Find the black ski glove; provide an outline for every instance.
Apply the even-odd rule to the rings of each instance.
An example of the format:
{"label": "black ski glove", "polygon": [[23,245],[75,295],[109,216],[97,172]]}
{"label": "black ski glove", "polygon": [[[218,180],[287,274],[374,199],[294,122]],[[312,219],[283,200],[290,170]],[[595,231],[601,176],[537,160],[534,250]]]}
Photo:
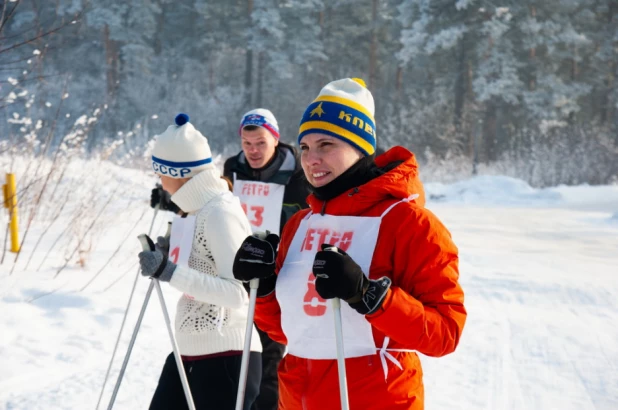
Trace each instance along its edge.
{"label": "black ski glove", "polygon": [[279,238],[276,234],[272,234],[267,231],[266,233],[261,232],[257,232],[245,239],[236,254],[233,266],[233,273],[235,278],[245,283],[245,286],[248,290],[249,282],[253,279],[260,279],[260,281],[257,293],[259,297],[266,296],[274,291],[276,283],[275,267],[275,263]]}
{"label": "black ski glove", "polygon": [[361,268],[347,253],[329,244],[322,244],[321,250],[316,253],[313,266],[313,273],[316,278],[315,287],[319,295],[325,299],[339,298],[345,301],[355,310],[364,315],[373,313],[379,309],[391,284],[390,278],[384,277],[377,280],[371,280],[366,277]]}
{"label": "black ski glove", "polygon": [[151,192],[150,206],[153,208],[158,205],[160,210],[167,210],[172,212],[176,214],[181,210],[171,199],[171,195],[163,189],[161,184],[156,184],[156,186]]}

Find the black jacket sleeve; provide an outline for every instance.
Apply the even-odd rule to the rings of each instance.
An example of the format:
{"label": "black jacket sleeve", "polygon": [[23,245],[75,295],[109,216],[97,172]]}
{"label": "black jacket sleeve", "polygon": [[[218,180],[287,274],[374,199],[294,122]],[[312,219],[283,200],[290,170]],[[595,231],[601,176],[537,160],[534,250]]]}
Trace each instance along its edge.
{"label": "black jacket sleeve", "polygon": [[225,177],[230,180],[233,184],[234,177],[233,176],[233,164],[234,164],[236,160],[236,156],[234,156],[227,159],[224,164],[223,175]]}

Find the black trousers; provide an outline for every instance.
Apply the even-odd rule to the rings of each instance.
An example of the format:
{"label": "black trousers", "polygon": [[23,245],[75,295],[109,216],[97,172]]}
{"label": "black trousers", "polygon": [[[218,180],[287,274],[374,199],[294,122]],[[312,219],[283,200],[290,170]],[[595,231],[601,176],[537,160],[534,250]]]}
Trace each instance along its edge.
{"label": "black trousers", "polygon": [[[183,361],[196,410],[234,410],[235,408],[242,355],[218,357],[194,361]],[[163,368],[158,384],[150,405],[149,410],[179,410],[188,409],[184,392],[173,353],[168,356]],[[244,404],[243,410],[249,410],[258,394],[261,377],[261,354],[251,351]]]}
{"label": "black trousers", "polygon": [[251,410],[277,410],[278,406],[278,366],[284,355],[285,346],[276,342],[269,338],[267,334],[258,328],[258,331],[262,345],[262,377],[258,396]]}

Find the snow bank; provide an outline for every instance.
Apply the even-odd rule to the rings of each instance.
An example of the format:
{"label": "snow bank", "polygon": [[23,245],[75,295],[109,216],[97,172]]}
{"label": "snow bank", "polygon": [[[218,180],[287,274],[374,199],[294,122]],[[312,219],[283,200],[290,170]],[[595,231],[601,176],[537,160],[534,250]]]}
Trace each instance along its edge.
{"label": "snow bank", "polygon": [[479,176],[450,184],[434,183],[429,183],[425,185],[427,196],[430,201],[456,203],[482,205],[492,205],[519,206],[529,204],[555,204],[560,202],[561,198],[559,193],[541,190],[533,188],[523,180],[504,176]]}
{"label": "snow bank", "polygon": [[570,186],[561,185],[553,188],[548,188],[549,191],[559,193],[564,203],[575,209],[614,212],[618,214],[618,185],[612,185],[592,186],[588,185]]}
{"label": "snow bank", "polygon": [[482,206],[550,206],[593,211],[618,212],[618,185],[592,186],[588,185],[570,186],[562,186],[540,189],[534,188],[524,181],[519,179],[503,176],[480,176],[450,184],[436,183],[427,183],[425,187],[428,199],[433,202],[477,205]]}

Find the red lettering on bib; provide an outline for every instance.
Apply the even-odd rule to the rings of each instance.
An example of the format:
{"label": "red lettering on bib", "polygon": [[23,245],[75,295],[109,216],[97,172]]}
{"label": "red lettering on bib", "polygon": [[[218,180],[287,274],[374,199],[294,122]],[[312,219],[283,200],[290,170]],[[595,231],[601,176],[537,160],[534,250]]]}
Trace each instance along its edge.
{"label": "red lettering on bib", "polygon": [[305,313],[309,316],[322,316],[326,313],[327,307],[326,300],[320,297],[315,288],[315,279],[316,279],[312,273],[310,272],[307,285],[308,289],[304,297],[303,304],[304,309]]}
{"label": "red lettering on bib", "polygon": [[242,186],[241,194],[248,196],[268,196],[270,192],[269,186],[265,184],[254,184],[247,182]]}
{"label": "red lettering on bib", "polygon": [[322,229],[318,229],[308,228],[301,247],[301,252],[308,251],[318,251],[321,249],[321,245],[326,243],[337,247],[344,251],[350,248],[354,233],[353,231],[348,231],[341,233],[326,228]]}
{"label": "red lettering on bib", "polygon": [[170,253],[170,257],[171,257],[173,263],[175,264],[178,262],[180,249],[179,247],[175,247]]}
{"label": "red lettering on bib", "polygon": [[241,202],[241,207],[249,219],[250,224],[256,227],[261,227],[263,220],[264,206],[252,206],[247,209],[247,205]]}

